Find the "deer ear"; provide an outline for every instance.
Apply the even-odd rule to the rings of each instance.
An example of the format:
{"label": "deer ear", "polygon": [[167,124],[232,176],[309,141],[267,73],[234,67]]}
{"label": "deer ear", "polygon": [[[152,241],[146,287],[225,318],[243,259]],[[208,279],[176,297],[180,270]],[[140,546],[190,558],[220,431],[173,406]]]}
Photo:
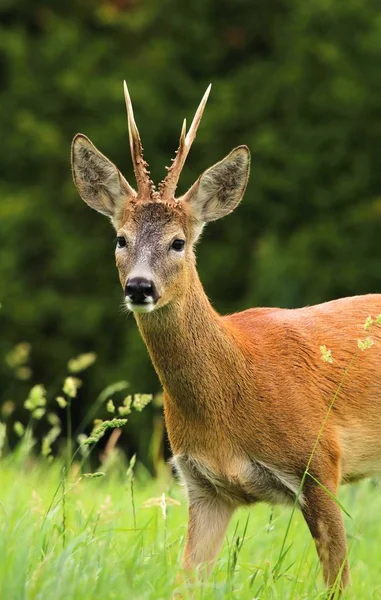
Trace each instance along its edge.
{"label": "deer ear", "polygon": [[97,149],[85,135],[77,134],[73,140],[71,158],[72,156],[72,170],[74,182],[81,197],[90,207],[109,217],[113,220],[117,219],[126,202],[136,197],[136,193],[121,174],[117,167],[102,154]]}
{"label": "deer ear", "polygon": [[204,172],[184,197],[185,201],[189,202],[191,213],[196,220],[202,223],[213,221],[225,216],[234,210],[242,198],[246,188],[248,180],[250,168],[250,153],[247,146],[239,146],[221,161],[217,163]]}

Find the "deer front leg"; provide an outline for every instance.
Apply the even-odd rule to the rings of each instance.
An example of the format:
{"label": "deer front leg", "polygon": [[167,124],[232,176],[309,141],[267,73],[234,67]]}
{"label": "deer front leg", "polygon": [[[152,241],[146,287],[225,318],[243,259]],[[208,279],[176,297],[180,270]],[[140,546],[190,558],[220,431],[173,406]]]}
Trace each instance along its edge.
{"label": "deer front leg", "polygon": [[189,515],[188,528],[185,549],[183,557],[183,566],[185,570],[189,571],[202,565],[207,574],[211,569],[214,561],[222,545],[226,530],[234,510],[233,506],[219,499],[213,498],[209,500],[204,498],[191,502],[189,508]]}
{"label": "deer front leg", "polygon": [[[331,588],[336,583],[341,591],[349,582],[349,570],[347,560],[346,538],[343,520],[340,508],[324,489],[310,479],[303,492],[305,501],[302,510],[305,519],[315,542],[319,558],[322,565],[325,583]],[[322,481],[325,487],[335,496],[338,487]]]}

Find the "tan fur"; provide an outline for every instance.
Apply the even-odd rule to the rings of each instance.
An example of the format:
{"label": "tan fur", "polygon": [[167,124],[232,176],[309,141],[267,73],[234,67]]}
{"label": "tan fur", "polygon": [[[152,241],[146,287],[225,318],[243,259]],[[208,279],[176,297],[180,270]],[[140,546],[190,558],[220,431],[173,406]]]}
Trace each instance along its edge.
{"label": "tan fur", "polygon": [[[381,326],[374,324],[368,334],[364,329],[365,319],[381,314],[381,295],[356,296],[301,309],[257,308],[222,317],[213,308],[205,294],[195,266],[194,245],[205,223],[228,214],[239,202],[245,190],[249,169],[249,151],[243,145],[205,172],[179,202],[167,194],[175,188],[177,171],[158,192],[139,198],[115,167],[81,135],[73,142],[73,172],[79,192],[90,206],[110,216],[119,236],[125,237],[126,245],[116,249],[116,261],[123,290],[131,274],[154,282],[158,298],[152,311],[134,315],[164,390],[164,409],[167,428],[175,463],[188,492],[190,511],[184,566],[189,569],[213,561],[221,545],[226,528],[236,507],[257,502],[298,502],[315,541],[327,584],[332,586],[338,577],[341,589],[349,580],[345,535],[340,508],[316,480],[335,496],[340,482],[354,481],[381,471]],[[375,345],[364,351],[358,349],[357,340],[371,335]],[[333,363],[323,362],[320,348],[323,344],[332,352]],[[186,240],[185,249],[179,253],[171,249],[173,239]],[[307,466],[309,471],[300,494],[299,489]]]}
{"label": "tan fur", "polygon": [[[344,378],[309,471],[335,495],[339,479],[360,478],[381,471],[381,379],[380,328],[373,335],[375,346],[363,352],[357,350],[357,339],[364,336],[363,325],[368,314],[375,315],[381,313],[381,295],[373,295],[340,300],[313,307],[295,310],[271,309],[254,309],[222,318],[212,308],[203,291],[195,270],[188,274],[188,293],[179,301],[149,315],[137,315],[138,324],[165,391],[165,416],[173,454],[185,455],[197,460],[217,478],[241,482],[242,491],[247,477],[247,456],[271,466],[272,470],[292,475],[295,487],[300,482],[314,444],[336,391]],[[318,541],[327,584],[334,582],[347,553],[340,510],[328,494],[307,478],[303,491],[306,519],[313,535]],[[189,479],[189,496],[198,506],[209,505],[209,500],[194,492],[194,482]],[[319,347],[323,344],[333,351],[334,364],[323,363]],[[231,493],[230,503],[234,506],[246,503],[246,499],[237,500],[237,493]],[[208,487],[200,476],[200,487],[208,497]],[[346,565],[343,572],[343,585],[349,577]],[[196,543],[205,544],[205,532]],[[357,352],[346,377],[344,372]],[[226,492],[215,495],[226,501]],[[348,444],[354,438],[358,444]],[[265,494],[257,500],[268,499]]]}

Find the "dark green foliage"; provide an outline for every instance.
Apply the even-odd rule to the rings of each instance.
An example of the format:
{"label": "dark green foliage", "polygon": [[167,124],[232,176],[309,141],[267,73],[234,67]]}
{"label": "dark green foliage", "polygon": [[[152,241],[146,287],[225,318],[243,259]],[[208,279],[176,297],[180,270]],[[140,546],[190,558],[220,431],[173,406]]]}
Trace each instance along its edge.
{"label": "dark green foliage", "polygon": [[[119,309],[122,297],[113,259],[114,233],[106,219],[88,209],[77,195],[70,174],[69,152],[72,135],[82,130],[119,167],[134,186],[129,153],[122,80],[127,78],[135,107],[135,113],[154,180],[160,180],[177,144],[183,117],[191,118],[209,81],[214,87],[196,142],[182,174],[182,191],[204,170],[239,144],[248,144],[252,152],[252,174],[247,194],[240,208],[230,217],[209,226],[199,250],[199,270],[208,294],[220,311],[233,311],[257,304],[300,306],[341,296],[380,290],[381,142],[381,18],[376,0],[241,0],[237,1],[195,0],[189,4],[172,0],[49,1],[3,0],[0,6],[0,250],[0,356],[23,339],[33,344],[33,380],[51,384],[61,377],[66,360],[80,352],[92,350],[100,356],[84,389],[91,390],[82,403],[91,403],[101,387],[113,380],[128,378],[134,391],[155,392],[159,386],[132,317],[125,317]],[[14,397],[10,371],[1,363],[2,398],[26,397],[20,385]]]}

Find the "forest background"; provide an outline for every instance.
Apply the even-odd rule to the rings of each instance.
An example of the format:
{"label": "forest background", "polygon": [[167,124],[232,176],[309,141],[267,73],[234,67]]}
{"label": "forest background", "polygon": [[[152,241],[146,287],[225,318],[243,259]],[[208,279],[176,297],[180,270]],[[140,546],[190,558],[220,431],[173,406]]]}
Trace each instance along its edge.
{"label": "forest background", "polygon": [[[247,143],[253,156],[249,187],[240,208],[228,218],[209,225],[198,249],[198,268],[207,293],[218,311],[230,312],[261,305],[296,307],[350,295],[381,291],[381,258],[380,235],[381,209],[381,11],[377,0],[230,0],[193,0],[190,4],[173,0],[72,0],[60,1],[0,0],[0,405],[15,407],[11,419],[25,421],[24,401],[32,385],[43,382],[48,390],[48,404],[54,406],[69,359],[85,352],[95,352],[98,362],[83,374],[84,384],[73,407],[73,429],[108,383],[126,378],[130,392],[157,393],[161,389],[132,316],[127,317],[121,310],[122,294],[114,265],[115,234],[106,219],[85,207],[73,186],[70,170],[70,146],[73,136],[81,130],[134,182],[129,151],[122,82],[128,80],[146,156],[155,182],[162,179],[177,146],[183,117],[190,120],[209,81],[214,85],[199,133],[182,175],[180,189],[185,191],[204,169],[224,157],[234,146]],[[134,414],[123,444],[150,465],[149,446],[158,409],[154,404],[140,414]],[[27,368],[14,368],[14,348],[25,342],[31,348]],[[38,430],[42,436],[50,425],[41,421]]]}

